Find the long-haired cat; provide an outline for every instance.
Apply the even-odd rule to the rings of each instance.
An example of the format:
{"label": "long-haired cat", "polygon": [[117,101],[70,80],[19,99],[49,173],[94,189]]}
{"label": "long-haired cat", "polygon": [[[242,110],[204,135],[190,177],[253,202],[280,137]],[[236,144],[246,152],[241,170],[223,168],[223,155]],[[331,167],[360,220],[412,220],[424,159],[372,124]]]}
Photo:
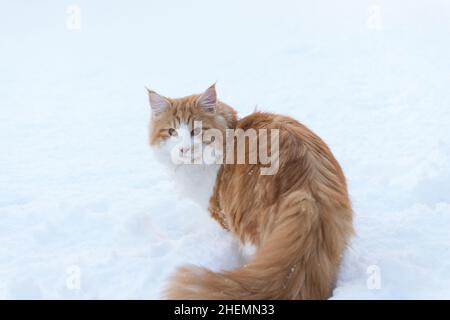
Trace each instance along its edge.
{"label": "long-haired cat", "polygon": [[[256,247],[256,252],[247,264],[235,270],[215,272],[197,266],[183,266],[174,274],[165,293],[166,297],[173,299],[324,299],[330,297],[334,287],[342,256],[352,234],[352,211],[344,175],[338,163],[325,143],[309,129],[290,117],[268,113],[257,112],[238,120],[236,113],[232,108],[216,98],[215,86],[211,86],[204,93],[175,99],[167,98],[149,90],[149,97],[152,113],[149,138],[151,145],[161,160],[167,164],[178,168],[175,173],[198,203],[208,208],[212,217],[233,234],[244,244],[250,243]],[[253,163],[230,163],[226,161],[215,163],[195,162],[203,155],[195,150],[209,147],[217,151],[217,159],[224,156],[219,150],[226,142],[200,139],[210,128],[226,137],[230,137],[230,130],[278,130],[277,173],[267,175],[260,172],[267,164],[260,161]],[[239,147],[234,136],[231,144],[233,156],[238,152]],[[250,150],[245,150],[246,160],[250,157]],[[195,127],[200,121],[202,126],[201,130]],[[259,144],[263,144],[260,136],[256,136]],[[251,149],[247,140],[245,147]],[[226,153],[230,148],[222,148]]]}

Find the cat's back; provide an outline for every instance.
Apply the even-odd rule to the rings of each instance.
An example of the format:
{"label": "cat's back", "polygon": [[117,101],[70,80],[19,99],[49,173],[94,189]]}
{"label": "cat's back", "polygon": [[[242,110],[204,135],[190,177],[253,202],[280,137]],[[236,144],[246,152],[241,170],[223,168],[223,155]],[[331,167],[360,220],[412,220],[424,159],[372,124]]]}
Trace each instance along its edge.
{"label": "cat's back", "polygon": [[[280,151],[291,151],[289,155],[283,154],[286,156],[299,157],[303,157],[306,152],[310,151],[315,153],[318,152],[325,156],[330,156],[334,159],[330,150],[324,141],[320,137],[307,127],[292,117],[273,113],[263,112],[255,112],[241,119],[237,122],[236,129],[250,130],[254,130],[258,131],[262,129],[267,129],[269,137],[272,130],[278,130],[279,138]],[[285,150],[282,150],[282,146]]]}
{"label": "cat's back", "polygon": [[[320,137],[307,127],[291,117],[272,113],[260,112],[256,112],[238,120],[236,129],[250,130],[253,129],[257,131],[267,128],[268,142],[273,133],[273,129],[277,130],[278,140],[278,145],[279,169],[276,175],[277,177],[273,182],[280,185],[284,188],[290,189],[293,187],[306,187],[319,198],[327,202],[331,201],[340,206],[349,206],[348,194],[346,180],[340,165],[327,145]],[[257,142],[261,146],[261,140]]]}
{"label": "cat's back", "polygon": [[292,117],[273,113],[263,112],[255,112],[237,121],[236,128],[246,130],[253,129],[257,130],[262,129],[276,129],[280,130],[280,134],[284,136],[284,138],[288,139],[290,138],[297,141],[314,140],[310,142],[324,143],[319,137],[304,125]]}

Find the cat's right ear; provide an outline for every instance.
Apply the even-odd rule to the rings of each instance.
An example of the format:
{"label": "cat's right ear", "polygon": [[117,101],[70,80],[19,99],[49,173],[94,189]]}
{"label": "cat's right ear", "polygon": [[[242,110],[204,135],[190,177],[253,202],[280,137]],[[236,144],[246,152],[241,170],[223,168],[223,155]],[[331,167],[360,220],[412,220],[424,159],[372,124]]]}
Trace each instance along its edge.
{"label": "cat's right ear", "polygon": [[147,88],[147,89],[149,96],[149,101],[152,111],[153,116],[157,116],[164,112],[165,111],[170,107],[170,102],[164,97],[160,95],[154,91]]}

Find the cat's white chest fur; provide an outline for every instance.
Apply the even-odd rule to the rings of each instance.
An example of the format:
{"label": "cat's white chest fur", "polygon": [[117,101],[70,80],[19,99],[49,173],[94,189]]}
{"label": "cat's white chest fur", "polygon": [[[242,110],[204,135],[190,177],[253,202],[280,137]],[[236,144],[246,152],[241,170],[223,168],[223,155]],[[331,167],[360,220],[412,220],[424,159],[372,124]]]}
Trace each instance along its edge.
{"label": "cat's white chest fur", "polygon": [[183,141],[182,130],[177,137],[172,137],[168,139],[158,147],[153,149],[155,157],[168,168],[177,189],[181,194],[191,199],[203,208],[208,209],[209,204],[209,200],[212,194],[220,164],[192,163],[178,163],[173,156],[182,146],[189,148],[194,149],[189,132],[189,136]]}
{"label": "cat's white chest fur", "polygon": [[213,164],[215,165],[184,165],[173,168],[173,175],[177,190],[183,195],[189,198],[205,209],[208,209],[209,205],[209,201],[213,191],[220,165]]}

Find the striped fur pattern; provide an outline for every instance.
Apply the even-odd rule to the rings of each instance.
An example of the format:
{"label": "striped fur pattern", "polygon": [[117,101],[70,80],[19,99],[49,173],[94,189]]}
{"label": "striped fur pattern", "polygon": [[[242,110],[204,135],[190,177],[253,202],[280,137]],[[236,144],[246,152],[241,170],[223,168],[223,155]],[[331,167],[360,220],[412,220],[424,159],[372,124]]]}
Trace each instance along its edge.
{"label": "striped fur pattern", "polygon": [[171,299],[327,299],[332,294],[343,253],[353,233],[352,220],[352,211],[345,178],[340,166],[325,143],[309,129],[290,117],[268,113],[256,112],[237,121],[233,108],[215,100],[215,111],[205,113],[198,104],[201,94],[184,98],[170,100],[163,114],[153,118],[150,133],[150,143],[156,147],[165,137],[162,128],[193,117],[201,117],[205,125],[222,130],[226,128],[280,129],[279,166],[278,174],[266,176],[257,173],[263,164],[224,164],[220,166],[210,200],[209,209],[212,217],[244,243],[254,244],[258,250],[247,264],[233,270],[214,272],[198,266],[183,266],[172,276],[164,295]]}

